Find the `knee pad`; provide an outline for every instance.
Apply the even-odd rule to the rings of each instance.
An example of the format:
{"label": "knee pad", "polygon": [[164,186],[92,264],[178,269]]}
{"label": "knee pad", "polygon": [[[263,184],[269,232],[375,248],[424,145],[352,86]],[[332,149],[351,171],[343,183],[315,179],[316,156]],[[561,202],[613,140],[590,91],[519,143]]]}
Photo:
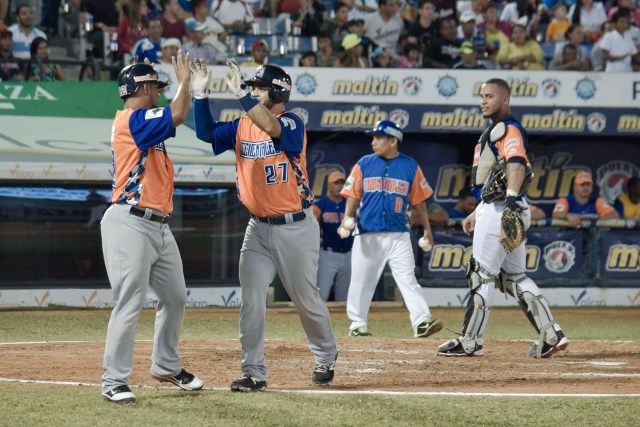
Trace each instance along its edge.
{"label": "knee pad", "polygon": [[523,282],[528,278],[525,274],[519,273],[508,273],[502,270],[498,276],[497,285],[501,292],[510,295],[518,300],[517,285]]}
{"label": "knee pad", "polygon": [[524,291],[518,298],[519,304],[536,330],[540,335],[541,340],[552,346],[558,343],[558,337],[556,332],[555,323],[547,301],[542,295],[535,295],[528,291]]}
{"label": "knee pad", "polygon": [[489,272],[480,265],[475,259],[476,258],[471,257],[466,267],[466,276],[468,280],[469,286],[472,291],[476,290],[480,286],[485,283],[496,282],[497,277]]}

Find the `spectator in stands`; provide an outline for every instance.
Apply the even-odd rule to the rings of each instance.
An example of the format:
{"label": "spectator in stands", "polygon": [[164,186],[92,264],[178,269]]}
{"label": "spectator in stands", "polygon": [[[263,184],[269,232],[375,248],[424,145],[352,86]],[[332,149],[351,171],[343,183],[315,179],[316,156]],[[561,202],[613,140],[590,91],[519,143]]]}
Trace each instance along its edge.
{"label": "spectator in stands", "polygon": [[470,187],[465,187],[460,190],[458,196],[458,200],[455,206],[448,212],[449,218],[462,220],[472,213],[473,213],[476,207],[478,202],[476,198],[472,193]]}
{"label": "spectator in stands", "polygon": [[53,36],[57,35],[58,31],[59,10],[61,1],[59,0],[42,0],[40,28],[49,36]]}
{"label": "spectator in stands", "polygon": [[450,18],[457,22],[458,16],[456,0],[434,0],[434,3],[436,11],[436,16],[439,21],[441,21],[447,18]]}
{"label": "spectator in stands", "polygon": [[290,18],[292,27],[295,35],[310,36],[317,36],[325,21],[328,20],[328,13],[322,3],[316,0],[299,0],[300,9],[291,14]]}
{"label": "spectator in stands", "polygon": [[215,49],[211,45],[205,44],[203,42],[205,36],[204,32],[207,28],[206,25],[197,21],[193,18],[188,18],[185,22],[186,30],[190,40],[182,45],[182,49],[185,54],[189,53],[190,58],[194,58],[203,59],[205,63],[210,65],[212,64],[223,63],[226,58],[219,57]]}
{"label": "spectator in stands", "polygon": [[27,65],[25,76],[26,81],[39,81],[44,82],[61,81],[65,80],[64,74],[59,64],[51,63],[48,57],[48,44],[46,38],[36,37],[32,42],[30,50],[31,57]]}
{"label": "spectator in stands", "polygon": [[226,43],[228,36],[225,26],[210,15],[210,11],[207,0],[199,0],[192,3],[193,18],[200,24],[204,25],[205,27],[203,31],[204,37],[202,41],[203,44],[212,46],[216,51],[218,58],[228,55],[230,50]]}
{"label": "spectator in stands", "polygon": [[145,27],[148,36],[138,40],[132,49],[132,55],[137,58],[137,62],[143,62],[146,58],[151,62],[159,62],[158,55],[161,49],[161,44],[163,40],[163,29],[159,17],[155,17],[146,21]]}
{"label": "spectator in stands", "polygon": [[394,59],[388,49],[382,46],[378,46],[378,47],[374,49],[371,55],[372,67],[375,68],[392,68],[394,65]]}
{"label": "spectator in stands", "polygon": [[595,43],[601,36],[600,29],[603,23],[607,21],[607,17],[603,3],[599,1],[589,0],[579,0],[569,8],[569,18],[572,23],[580,24],[585,30],[587,38],[591,43]]}
{"label": "spectator in stands", "polygon": [[530,211],[531,215],[531,221],[546,219],[546,215],[545,211],[538,207],[529,203],[528,202],[528,207]]}
{"label": "spectator in stands", "polygon": [[603,57],[602,42],[605,35],[613,29],[609,22],[605,22],[601,28],[601,32],[603,35],[593,46],[590,53],[589,57],[591,65],[592,71],[604,71],[605,67],[605,61]]}
{"label": "spectator in stands", "polygon": [[365,21],[364,30],[365,37],[369,39],[375,46],[383,46],[395,53],[397,48],[399,38],[404,30],[404,22],[398,12],[398,0],[379,0],[379,7],[378,14],[371,16]]}
{"label": "spectator in stands", "polygon": [[257,68],[259,66],[267,64],[268,62],[269,47],[267,42],[263,39],[258,39],[253,42],[251,51],[252,55],[252,60],[243,62],[240,64],[243,66],[248,66]]}
{"label": "spectator in stands", "polygon": [[365,21],[370,17],[376,15],[378,12],[379,7],[378,0],[351,0],[352,5],[350,5],[349,19],[361,19]]}
{"label": "spectator in stands", "polygon": [[434,201],[428,200],[427,203],[427,210],[429,217],[429,223],[432,225],[436,225],[440,226],[445,225],[449,222],[449,216],[446,210],[439,204]]}
{"label": "spectator in stands", "polygon": [[615,209],[604,200],[593,193],[593,182],[591,173],[584,171],[579,171],[573,179],[572,194],[558,199],[553,210],[553,218],[567,220],[569,227],[576,228],[581,228],[581,219],[604,219],[619,218],[618,214]]}
{"label": "spectator in stands", "polygon": [[438,34],[435,13],[435,7],[434,0],[419,0],[417,13],[418,17],[416,21],[409,26],[407,33],[408,34],[417,38],[419,45],[423,48]]}
{"label": "spectator in stands", "polygon": [[628,9],[630,12],[630,16],[631,24],[635,25],[636,27],[640,27],[640,8],[636,7],[633,0],[619,0],[615,1],[616,5],[610,8],[607,15],[608,21],[610,21],[615,13],[620,9]]}
{"label": "spectator in stands", "polygon": [[161,46],[161,53],[159,56],[159,62],[164,63],[173,64],[171,59],[173,56],[177,56],[178,51],[182,45],[179,39],[174,37],[163,39]]}
{"label": "spectator in stands", "polygon": [[561,59],[554,58],[549,65],[549,70],[570,71],[585,71],[590,69],[590,64],[588,60],[578,60],[578,50],[576,46],[572,44],[566,44],[563,49]]}
{"label": "spectator in stands", "polygon": [[557,42],[565,39],[565,33],[569,27],[570,23],[567,17],[568,9],[565,3],[557,3],[553,6],[552,13],[552,17],[551,21],[547,27],[545,37],[545,42]]}
{"label": "spectator in stands", "polygon": [[83,0],[81,3],[80,12],[82,22],[86,22],[87,15],[91,15],[93,20],[93,30],[88,33],[87,38],[92,46],[92,53],[94,57],[101,59],[105,58],[105,38],[116,32],[120,18],[120,14],[117,9],[118,0]]}
{"label": "spectator in stands", "polygon": [[0,31],[5,31],[8,29],[8,25],[10,21],[9,10],[9,0],[0,0]]}
{"label": "spectator in stands", "polygon": [[182,18],[183,11],[179,5],[178,0],[161,0],[160,4],[162,8],[162,13],[160,17],[161,24],[163,28],[163,35],[167,38],[176,38],[182,41],[187,39],[184,20]]}
{"label": "spectator in stands", "polygon": [[477,27],[484,32],[485,36],[486,50],[488,54],[488,58],[492,60],[496,60],[497,54],[501,46],[509,43],[510,39],[512,24],[509,22],[498,21],[498,8],[497,4],[493,2],[489,2],[486,6],[483,13],[484,21],[482,24],[478,24]]}
{"label": "spectator in stands", "polygon": [[421,57],[420,59],[421,51],[419,44],[409,43],[404,45],[403,50],[403,55],[397,56],[394,61],[395,67],[400,68],[421,68],[422,64]]}
{"label": "spectator in stands", "polygon": [[511,43],[501,44],[496,60],[504,68],[510,69],[531,70],[544,70],[544,54],[541,48],[536,41],[527,38],[525,25],[516,24],[512,31]]}
{"label": "spectator in stands", "polygon": [[468,40],[462,43],[460,50],[460,61],[453,65],[453,69],[486,69],[486,67],[478,61],[477,53],[474,49],[473,45]]}
{"label": "spectator in stands", "polygon": [[457,29],[457,38],[458,38],[471,43],[472,47],[480,58],[484,58],[486,51],[486,47],[484,31],[478,28],[476,24],[476,16],[470,9],[460,14],[460,24]]}
{"label": "spectator in stands", "polygon": [[583,45],[585,35],[584,30],[579,24],[573,24],[565,31],[565,39],[562,41],[555,42],[554,55],[554,59],[561,59],[563,50],[566,45],[570,44],[576,47],[577,59],[583,61],[589,61],[589,48]]}
{"label": "spectator in stands", "polygon": [[339,52],[341,49],[341,44],[344,37],[349,33],[347,29],[349,8],[346,4],[340,1],[336,1],[333,6],[334,18],[325,23],[323,30],[325,32],[331,37],[332,47],[335,52]]}
{"label": "spectator in stands", "polygon": [[636,175],[629,178],[627,182],[627,193],[619,196],[615,201],[614,206],[620,217],[626,219],[640,220],[640,178]]}
{"label": "spectator in stands", "polygon": [[362,19],[353,19],[348,21],[346,28],[347,28],[348,33],[354,33],[361,37],[361,38],[364,37],[364,22],[366,22]]}
{"label": "spectator in stands", "polygon": [[254,17],[270,17],[271,0],[245,0],[248,7],[250,11]]}
{"label": "spectator in stands", "polygon": [[328,33],[324,32],[320,32],[317,37],[317,49],[316,55],[319,67],[332,67],[335,62],[337,58],[337,54],[333,47],[331,42],[331,38]]}
{"label": "spectator in stands", "polygon": [[473,13],[475,19],[475,23],[478,24],[484,22],[483,11],[487,4],[489,0],[457,0],[457,16],[460,16],[459,22],[462,22],[462,16],[466,11]]}
{"label": "spectator in stands", "polygon": [[611,22],[612,30],[603,36],[600,46],[602,50],[605,63],[605,72],[633,72],[633,61],[638,59],[638,49],[633,41],[629,32],[629,14],[623,8],[614,14]]}
{"label": "spectator in stands", "polygon": [[10,26],[9,30],[12,34],[12,50],[14,57],[21,59],[29,59],[30,57],[31,46],[33,41],[37,36],[45,39],[48,37],[42,31],[34,27],[33,22],[33,8],[28,4],[19,4],[16,9],[16,16],[17,22]]}
{"label": "spectator in stands", "polygon": [[362,56],[363,49],[362,40],[357,34],[350,33],[345,36],[342,42],[343,51],[339,56],[334,65],[336,67],[361,68],[365,68],[369,67],[368,60]]}
{"label": "spectator in stands", "polygon": [[[517,0],[505,5],[500,16],[499,20],[505,22],[510,22],[511,24],[522,23],[526,23],[527,29],[527,33],[531,39],[538,39],[538,34],[541,24],[543,28],[548,24],[551,19],[549,9],[552,5],[547,5],[540,0]],[[539,35],[543,37],[544,33]]]}
{"label": "spectator in stands", "polygon": [[211,10],[211,14],[216,20],[220,22],[229,33],[245,33],[250,31],[254,18],[252,12],[244,1],[245,0],[216,0],[212,3]]}
{"label": "spectator in stands", "polygon": [[120,20],[117,30],[118,53],[118,57],[123,59],[125,54],[130,54],[133,47],[138,40],[147,36],[146,29],[144,25],[148,9],[147,4],[145,0],[129,0],[129,4],[125,13]]}
{"label": "spectator in stands", "polygon": [[0,81],[13,81],[22,79],[20,64],[16,61],[9,61],[7,60],[15,58],[12,52],[12,33],[7,30],[2,30],[0,33],[0,58],[6,61],[0,61]]}
{"label": "spectator in stands", "polygon": [[299,66],[302,67],[317,67],[317,59],[316,54],[312,51],[308,51],[303,53],[302,54],[299,61]]}
{"label": "spectator in stands", "polygon": [[456,38],[456,25],[453,18],[444,18],[440,23],[439,36],[432,39],[425,47],[423,54],[423,68],[451,68],[459,61],[460,55],[459,50],[463,40]]}
{"label": "spectator in stands", "polygon": [[270,9],[272,18],[278,18],[279,20],[288,18],[297,11],[300,5],[298,0],[271,0],[271,5]]}

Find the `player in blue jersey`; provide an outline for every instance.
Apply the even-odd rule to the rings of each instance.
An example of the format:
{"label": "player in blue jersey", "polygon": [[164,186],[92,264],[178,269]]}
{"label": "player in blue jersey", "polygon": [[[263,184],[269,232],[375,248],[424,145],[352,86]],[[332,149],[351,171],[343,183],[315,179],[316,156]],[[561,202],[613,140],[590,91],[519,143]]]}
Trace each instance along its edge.
{"label": "player in blue jersey", "polygon": [[410,209],[414,209],[425,230],[420,246],[427,251],[434,245],[427,211],[424,203],[433,192],[416,161],[397,150],[404,134],[397,124],[391,121],[385,120],[377,122],[373,130],[365,132],[373,136],[372,145],[374,153],[361,158],[354,167],[341,194],[347,198],[345,216],[337,232],[343,238],[349,235],[351,230],[356,230],[352,253],[352,273],[347,302],[347,312],[351,322],[349,336],[369,336],[367,316],[376,285],[387,262],[409,311],[415,337],[427,337],[442,329],[444,323],[431,317],[430,309],[415,276],[415,262],[409,234],[410,226]]}
{"label": "player in blue jersey", "polygon": [[351,275],[351,251],[353,243],[353,236],[341,239],[337,233],[338,228],[342,223],[346,206],[346,199],[339,195],[346,181],[345,174],[340,171],[330,173],[327,179],[327,191],[325,196],[316,201],[314,208],[315,215],[320,225],[321,233],[321,249],[319,257],[317,286],[323,300],[327,301],[333,288],[335,301],[345,301],[347,297]]}

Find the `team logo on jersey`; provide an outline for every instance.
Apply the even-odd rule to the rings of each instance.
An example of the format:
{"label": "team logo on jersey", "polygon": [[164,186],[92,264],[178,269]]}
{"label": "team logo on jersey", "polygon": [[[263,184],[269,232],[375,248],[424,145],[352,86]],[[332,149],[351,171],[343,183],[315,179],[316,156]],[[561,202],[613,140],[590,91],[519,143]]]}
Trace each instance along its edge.
{"label": "team logo on jersey", "polygon": [[600,189],[601,195],[608,203],[613,203],[617,197],[624,193],[624,189],[630,176],[640,175],[640,167],[632,163],[625,161],[610,161],[596,170],[596,181]]}
{"label": "team logo on jersey", "polygon": [[401,180],[390,178],[373,177],[371,178],[367,178],[363,180],[363,190],[366,192],[373,192],[384,191],[388,193],[392,193],[396,194],[407,195],[409,191],[409,182]]}
{"label": "team logo on jersey", "polygon": [[594,112],[588,115],[586,121],[588,130],[595,133],[599,133],[603,131],[606,125],[606,116],[601,113]]}
{"label": "team logo on jersey", "polygon": [[289,111],[297,115],[302,119],[304,124],[307,125],[309,121],[309,114],[308,110],[305,109],[300,107],[297,107],[290,110]]}
{"label": "team logo on jersey", "polygon": [[559,80],[553,79],[547,79],[542,81],[542,90],[544,95],[549,98],[553,98],[556,97],[560,89],[561,84]]}
{"label": "team logo on jersey", "polygon": [[459,87],[455,78],[449,75],[440,78],[436,86],[439,94],[444,97],[448,98],[455,95]]}
{"label": "team logo on jersey", "polygon": [[299,75],[296,80],[295,85],[297,91],[303,95],[307,96],[313,94],[317,87],[317,83],[315,78],[313,75],[306,73]]}
{"label": "team logo on jersey", "polygon": [[565,241],[555,241],[544,247],[543,258],[545,262],[545,266],[548,271],[555,273],[564,273],[570,270],[575,263],[576,252],[575,247],[571,242]]}
{"label": "team logo on jersey", "polygon": [[415,96],[420,92],[422,84],[422,79],[416,76],[410,76],[402,79],[403,89],[405,94],[411,96]]}
{"label": "team logo on jersey", "polygon": [[410,114],[406,110],[400,109],[394,109],[389,114],[389,120],[394,122],[402,129],[406,128],[409,124]]}
{"label": "team logo on jersey", "polygon": [[587,78],[583,78],[577,82],[575,89],[578,97],[584,100],[589,100],[595,95],[596,89],[595,83],[591,80]]}
{"label": "team logo on jersey", "polygon": [[155,109],[150,109],[146,111],[145,116],[145,120],[158,118],[163,116],[163,108],[153,108]]}
{"label": "team logo on jersey", "polygon": [[270,140],[257,142],[243,141],[240,142],[241,148],[241,155],[243,158],[254,159],[264,159],[267,157],[274,156],[278,155],[282,153],[280,150],[276,149],[274,145],[272,140]]}

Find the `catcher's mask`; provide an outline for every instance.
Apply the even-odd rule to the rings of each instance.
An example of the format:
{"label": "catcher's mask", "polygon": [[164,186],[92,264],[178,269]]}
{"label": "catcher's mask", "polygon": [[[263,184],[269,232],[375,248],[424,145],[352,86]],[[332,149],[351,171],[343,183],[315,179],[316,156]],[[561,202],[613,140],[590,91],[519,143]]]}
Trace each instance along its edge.
{"label": "catcher's mask", "polygon": [[119,72],[118,81],[120,98],[125,99],[129,96],[134,94],[144,83],[153,83],[157,84],[159,89],[166,87],[168,83],[159,79],[159,75],[151,65],[142,63],[128,65]]}
{"label": "catcher's mask", "polygon": [[261,85],[269,87],[270,89],[268,93],[269,99],[273,104],[284,103],[289,101],[292,85],[291,77],[281,68],[275,65],[267,64],[257,68],[253,77],[245,82],[249,86]]}
{"label": "catcher's mask", "polygon": [[403,135],[402,129],[394,122],[390,120],[380,120],[374,126],[373,130],[369,130],[365,131],[365,134],[374,135],[381,135],[390,136],[396,138],[400,142],[402,141]]}

